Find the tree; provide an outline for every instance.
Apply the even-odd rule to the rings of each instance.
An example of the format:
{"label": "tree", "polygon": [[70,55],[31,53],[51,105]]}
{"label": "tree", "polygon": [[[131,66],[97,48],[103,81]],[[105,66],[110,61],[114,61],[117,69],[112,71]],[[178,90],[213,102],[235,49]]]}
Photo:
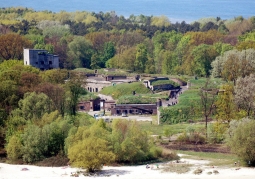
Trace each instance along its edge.
{"label": "tree", "polygon": [[103,55],[102,58],[102,62],[101,67],[105,67],[105,65],[106,61],[110,59],[114,56],[116,51],[113,43],[111,42],[106,42],[104,45]]}
{"label": "tree", "polygon": [[246,116],[254,116],[255,104],[254,100],[255,98],[255,75],[253,74],[249,75],[251,76],[247,76],[243,78],[239,77],[236,82],[236,84],[234,88],[235,96],[235,102],[239,109],[241,109],[245,111],[246,112]]}
{"label": "tree", "polygon": [[254,131],[255,126],[255,122],[253,119],[245,118],[241,120],[235,120],[230,123],[230,126],[227,132],[227,144],[230,148],[232,152],[236,154],[248,164],[255,166],[255,129]]}
{"label": "tree", "polygon": [[81,94],[86,94],[86,90],[81,86],[86,84],[80,75],[80,74],[74,72],[70,73],[72,72],[69,73],[69,78],[65,84],[66,92],[66,109],[70,115],[76,115],[77,111],[77,106],[79,98]]}
{"label": "tree", "polygon": [[72,42],[68,44],[69,49],[68,54],[69,57],[72,63],[77,68],[79,67],[90,68],[92,52],[92,46],[88,40],[84,39],[84,37],[76,37]]}
{"label": "tree", "polygon": [[14,161],[22,158],[22,145],[20,137],[19,137],[15,135],[13,135],[10,139],[6,147],[6,151],[7,153],[8,159],[12,159],[10,160]]}
{"label": "tree", "polygon": [[154,145],[151,143],[150,138],[146,132],[142,130],[141,129],[138,124],[134,121],[131,122],[126,120],[114,120],[113,123],[111,139],[113,150],[116,156],[116,161],[121,162],[130,162],[132,163],[144,161],[157,157],[150,152]]}
{"label": "tree", "polygon": [[52,70],[47,70],[40,73],[40,75],[43,81],[46,82],[52,83],[55,84],[64,84],[66,79],[67,79],[68,75],[68,71],[65,69],[50,69]]}
{"label": "tree", "polygon": [[220,123],[226,123],[229,125],[230,122],[238,116],[236,114],[237,110],[234,99],[234,86],[231,84],[226,84],[222,86],[218,93],[218,97],[215,103],[216,107],[216,113],[217,121]]}
{"label": "tree", "polygon": [[145,65],[148,59],[147,53],[147,49],[145,45],[143,44],[139,44],[138,46],[137,44],[136,51],[137,49],[136,53],[135,68],[136,71],[139,72],[144,72],[145,68]]}
{"label": "tree", "polygon": [[22,151],[22,155],[23,161],[30,163],[35,161],[39,161],[44,158],[44,152],[47,150],[47,146],[45,142],[44,137],[42,134],[42,129],[35,125],[29,125],[27,128],[26,127],[22,136],[22,144],[23,142]]}
{"label": "tree", "polygon": [[115,155],[113,154],[109,148],[109,142],[103,139],[94,137],[89,137],[73,145],[68,151],[68,158],[70,159],[71,165],[76,166],[74,167],[79,167],[87,169],[88,172],[93,172],[96,170],[100,170],[104,164],[107,164],[115,160]]}
{"label": "tree", "polygon": [[44,37],[50,37],[48,38],[55,37],[59,37],[59,38],[61,37],[70,35],[70,29],[68,25],[61,25],[57,24],[59,25],[54,25],[48,26],[44,28],[43,29],[43,33]]}
{"label": "tree", "polygon": [[70,159],[71,165],[84,168],[89,172],[93,172],[102,168],[103,164],[109,163],[115,160],[115,156],[112,151],[109,141],[109,131],[106,130],[105,122],[101,120],[95,122],[92,126],[88,127],[89,126],[81,126],[71,131],[65,141],[65,149],[67,150],[68,158]]}
{"label": "tree", "polygon": [[19,91],[21,95],[22,93],[22,95],[28,92],[34,92],[39,84],[40,84],[41,80],[38,74],[29,72],[24,72],[19,76],[21,76],[19,82]]}
{"label": "tree", "polygon": [[213,46],[203,44],[194,48],[192,52],[193,60],[191,65],[190,63],[190,67],[192,70],[194,75],[201,76],[209,76],[211,68],[211,64],[212,62],[215,58],[218,55]]}
{"label": "tree", "polygon": [[212,62],[212,67],[213,67],[212,71],[212,75],[215,77],[221,77],[228,81],[233,81],[235,85],[235,83],[238,77],[244,77],[254,73],[255,67],[254,59],[255,55],[255,50],[251,49],[250,49],[240,52],[236,50],[231,50],[224,53],[223,56],[218,56],[214,62]]}
{"label": "tree", "polygon": [[33,47],[31,42],[29,40],[22,36],[17,34],[9,33],[11,34],[5,34],[0,36],[0,57],[5,60],[13,59],[17,59],[19,60],[23,58],[23,48],[31,48]]}
{"label": "tree", "polygon": [[50,100],[48,96],[43,93],[37,94],[34,92],[30,93],[26,93],[24,96],[24,99],[20,100],[19,103],[19,107],[22,112],[22,115],[25,119],[30,120],[37,120],[41,118],[45,113],[49,113],[52,111],[53,111],[52,105],[52,101]]}
{"label": "tree", "polygon": [[204,86],[200,89],[199,94],[201,101],[201,107],[202,113],[204,117],[205,121],[205,125],[206,137],[207,139],[207,131],[208,121],[210,116],[215,108],[215,103],[218,92],[218,88],[217,90],[212,83],[211,84],[208,78]]}
{"label": "tree", "polygon": [[42,83],[37,87],[36,92],[40,93],[44,93],[45,94],[52,100],[53,110],[58,110],[61,115],[64,116],[65,112],[65,90],[63,86],[58,84],[44,83]]}
{"label": "tree", "polygon": [[0,125],[1,127],[4,123],[4,120],[6,120],[8,115],[9,115],[12,110],[17,107],[18,99],[19,99],[17,93],[17,86],[14,81],[9,80],[5,80],[0,82],[0,109],[1,113],[0,118]]}
{"label": "tree", "polygon": [[163,16],[158,17],[154,16],[155,17],[152,17],[151,21],[151,25],[154,25],[160,27],[165,27],[170,26],[171,23],[170,23],[169,19],[165,16],[161,15]]}

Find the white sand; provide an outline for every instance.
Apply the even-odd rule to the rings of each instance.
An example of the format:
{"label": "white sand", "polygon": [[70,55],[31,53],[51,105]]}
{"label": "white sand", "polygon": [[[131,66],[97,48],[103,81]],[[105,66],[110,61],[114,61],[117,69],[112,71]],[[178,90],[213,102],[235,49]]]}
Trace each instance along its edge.
{"label": "white sand", "polygon": [[[239,179],[255,179],[255,168],[240,168],[236,167],[230,168],[216,167],[206,166],[209,161],[200,160],[196,160],[182,159],[181,162],[185,162],[193,165],[192,169],[189,173],[181,174],[167,172],[163,172],[160,170],[163,166],[163,164],[159,164],[159,168],[160,169],[156,169],[156,165],[153,165],[153,169],[146,169],[146,165],[136,166],[132,166],[110,167],[106,166],[103,168],[101,176],[91,177],[80,175],[79,174],[79,178],[108,178],[131,179],[170,179],[168,178],[177,179]],[[0,163],[0,179],[48,179],[55,178],[53,179],[68,178],[73,178],[70,174],[79,171],[79,169],[68,167],[41,167],[26,165],[12,165]],[[193,171],[197,168],[203,169],[202,174],[198,175],[193,174]],[[217,170],[220,174],[213,174],[209,175],[208,172],[213,172],[213,170]]]}

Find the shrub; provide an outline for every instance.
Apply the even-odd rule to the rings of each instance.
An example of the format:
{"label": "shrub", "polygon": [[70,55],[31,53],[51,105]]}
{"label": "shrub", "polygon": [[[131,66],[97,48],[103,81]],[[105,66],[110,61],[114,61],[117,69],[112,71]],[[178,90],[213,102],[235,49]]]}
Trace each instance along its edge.
{"label": "shrub", "polygon": [[208,130],[209,128],[208,133],[208,142],[211,143],[222,143],[225,139],[225,133],[227,129],[228,125],[229,124],[215,123],[214,124],[210,124]]}
{"label": "shrub", "polygon": [[22,157],[24,162],[26,162],[30,163],[35,161],[39,161],[44,158],[43,153],[47,150],[47,146],[44,139],[43,140],[42,131],[39,127],[34,125],[30,125],[24,130],[24,134],[22,136],[22,140],[23,144],[22,151],[23,156]]}
{"label": "shrub", "polygon": [[13,161],[18,160],[16,159],[21,159],[22,157],[22,147],[21,140],[18,136],[14,135],[9,139],[9,143],[8,143],[6,148],[8,159],[12,160]]}
{"label": "shrub", "polygon": [[251,119],[247,118],[245,118],[241,120],[235,120],[230,122],[230,126],[227,132],[227,137],[226,142],[227,140],[227,145],[230,147],[232,152],[236,154],[246,162],[250,164],[251,165],[255,165],[255,129],[254,131],[255,125],[255,121]]}
{"label": "shrub", "polygon": [[182,142],[190,143],[201,144],[205,143],[206,140],[204,136],[203,136],[199,130],[195,130],[192,126],[188,126],[184,132],[180,135],[178,136],[177,141]]}
{"label": "shrub", "polygon": [[109,148],[109,144],[106,140],[94,137],[90,137],[80,141],[71,147],[68,151],[68,157],[70,160],[72,166],[79,167],[87,169],[88,172],[93,172],[102,168],[103,164],[107,164],[115,160],[115,156]]}

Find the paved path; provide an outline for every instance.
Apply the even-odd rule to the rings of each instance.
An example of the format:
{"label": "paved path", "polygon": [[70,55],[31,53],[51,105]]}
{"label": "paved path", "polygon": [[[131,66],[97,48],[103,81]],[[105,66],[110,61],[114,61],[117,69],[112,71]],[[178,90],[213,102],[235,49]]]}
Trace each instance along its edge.
{"label": "paved path", "polygon": [[181,89],[179,93],[176,98],[171,98],[167,101],[163,101],[162,104],[163,107],[173,106],[171,105],[176,104],[178,103],[178,99],[179,95],[180,95],[189,88],[186,87],[188,86],[181,86]]}

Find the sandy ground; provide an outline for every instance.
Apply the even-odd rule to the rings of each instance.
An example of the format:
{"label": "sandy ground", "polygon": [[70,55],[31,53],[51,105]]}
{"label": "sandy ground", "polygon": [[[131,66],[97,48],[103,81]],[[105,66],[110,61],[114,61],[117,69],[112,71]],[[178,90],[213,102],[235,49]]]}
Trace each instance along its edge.
{"label": "sandy ground", "polygon": [[[167,172],[161,172],[164,164],[160,163],[159,165],[159,169],[156,168],[156,164],[150,166],[154,168],[146,169],[146,165],[134,166],[123,166],[119,167],[105,166],[100,174],[91,177],[80,174],[78,178],[107,178],[130,179],[167,179],[171,178],[176,179],[235,179],[255,179],[255,168],[237,168],[239,167],[227,168],[214,166],[214,168],[209,165],[209,161],[199,160],[181,159],[181,162],[185,163],[192,164],[192,168],[190,172],[184,174],[180,174]],[[40,167],[28,165],[12,165],[0,163],[0,179],[17,179],[15,178],[24,179],[52,179],[69,178],[73,178],[72,173],[75,173],[80,170],[76,168],[66,167]],[[200,168],[203,170],[202,174],[198,175],[193,174],[193,171],[198,168]],[[216,169],[219,173],[217,174],[212,173]],[[212,172],[209,176],[208,172]]]}

